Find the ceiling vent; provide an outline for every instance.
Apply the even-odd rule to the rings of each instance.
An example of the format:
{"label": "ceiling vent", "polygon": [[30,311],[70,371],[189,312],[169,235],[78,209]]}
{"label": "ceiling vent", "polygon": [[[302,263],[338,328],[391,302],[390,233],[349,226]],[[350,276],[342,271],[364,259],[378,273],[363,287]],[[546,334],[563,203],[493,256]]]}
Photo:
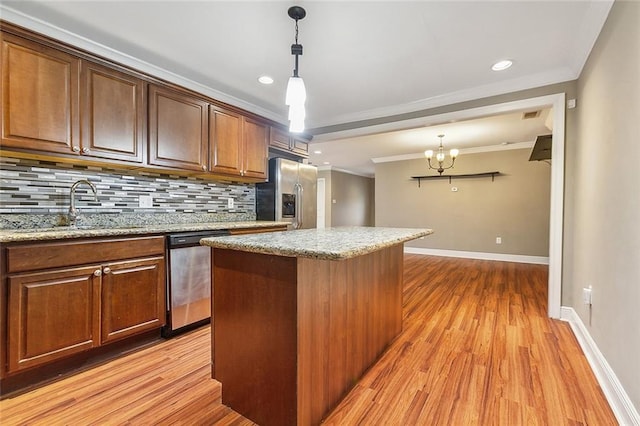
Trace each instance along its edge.
{"label": "ceiling vent", "polygon": [[536,118],[540,116],[541,111],[539,110],[536,111],[524,112],[522,116],[522,118],[523,120]]}
{"label": "ceiling vent", "polygon": [[529,161],[537,161],[550,160],[552,152],[551,153],[552,143],[552,135],[543,135],[537,137],[534,145],[530,155]]}

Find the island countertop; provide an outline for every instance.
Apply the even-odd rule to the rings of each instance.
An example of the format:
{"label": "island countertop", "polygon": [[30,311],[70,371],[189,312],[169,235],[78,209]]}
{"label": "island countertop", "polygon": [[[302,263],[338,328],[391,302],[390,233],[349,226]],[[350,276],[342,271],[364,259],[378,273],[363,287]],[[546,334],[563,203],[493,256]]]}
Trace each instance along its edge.
{"label": "island countertop", "polygon": [[347,259],[376,251],[388,247],[434,233],[431,229],[375,227],[335,227],[322,229],[308,229],[258,234],[210,238],[204,238],[199,242],[203,245],[218,248],[289,257],[302,257],[329,260]]}

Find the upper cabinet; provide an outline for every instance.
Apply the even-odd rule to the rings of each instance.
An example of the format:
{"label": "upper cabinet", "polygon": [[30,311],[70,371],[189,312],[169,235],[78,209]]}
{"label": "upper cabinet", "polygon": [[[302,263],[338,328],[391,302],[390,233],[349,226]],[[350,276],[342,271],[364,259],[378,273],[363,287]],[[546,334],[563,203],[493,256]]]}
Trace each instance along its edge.
{"label": "upper cabinet", "polygon": [[259,121],[247,117],[243,117],[243,137],[242,141],[243,157],[243,176],[267,180],[268,175],[268,148],[269,126]]}
{"label": "upper cabinet", "polygon": [[[0,59],[2,116],[0,148],[6,153],[25,157],[51,158],[55,161],[100,163],[164,169],[207,177],[239,178],[244,181],[263,181],[267,179],[270,137],[274,135],[269,121],[171,84],[164,84],[153,77],[104,60],[87,53],[7,24],[0,31],[1,55]],[[301,155],[307,150],[283,132],[281,149]]]}
{"label": "upper cabinet", "polygon": [[2,101],[3,107],[2,144],[7,147],[73,155],[81,155],[130,162],[143,163],[144,157],[145,107],[144,102],[144,82],[128,74],[80,59],[64,52],[17,37],[2,33]]}
{"label": "upper cabinet", "polygon": [[81,150],[83,154],[102,158],[142,163],[145,158],[144,154],[146,134],[146,125],[145,84],[141,79],[88,61],[82,61],[81,77],[82,81],[81,91],[82,145]]}
{"label": "upper cabinet", "polygon": [[241,176],[243,167],[242,160],[242,148],[241,144],[242,132],[242,115],[213,106],[209,106],[209,137],[210,145],[209,158],[210,170],[215,173]]}
{"label": "upper cabinet", "polygon": [[2,124],[2,146],[62,153],[80,153],[78,89],[80,63],[79,59],[60,51],[29,41],[2,33],[2,107],[3,111]]}
{"label": "upper cabinet", "polygon": [[287,132],[279,128],[271,126],[270,131],[270,136],[269,147],[281,151],[303,157],[308,157],[308,142],[301,138],[292,136]]}
{"label": "upper cabinet", "polygon": [[268,125],[257,120],[252,119],[235,112],[224,109],[211,105],[209,118],[210,122],[209,132],[210,146],[210,172],[260,180],[266,180],[268,171]]}
{"label": "upper cabinet", "polygon": [[208,103],[200,99],[163,87],[153,85],[149,86],[149,165],[164,166],[196,171],[207,171],[208,129],[208,120],[207,115]]}

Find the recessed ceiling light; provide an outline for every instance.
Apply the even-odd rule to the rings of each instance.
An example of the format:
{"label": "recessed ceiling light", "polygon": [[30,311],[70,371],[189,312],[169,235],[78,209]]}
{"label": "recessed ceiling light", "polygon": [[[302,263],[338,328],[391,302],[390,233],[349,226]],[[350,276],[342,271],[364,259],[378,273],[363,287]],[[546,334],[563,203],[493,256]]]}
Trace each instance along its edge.
{"label": "recessed ceiling light", "polygon": [[327,161],[326,161],[322,163],[325,165],[329,165],[331,163]]}
{"label": "recessed ceiling light", "polygon": [[265,75],[258,77],[258,81],[262,84],[269,85],[273,83],[274,81],[274,79],[272,77]]}
{"label": "recessed ceiling light", "polygon": [[510,60],[502,60],[497,62],[492,66],[492,70],[496,71],[500,71],[505,70],[512,66],[513,62]]}
{"label": "recessed ceiling light", "polygon": [[314,154],[322,154],[322,151],[318,150],[313,151]]}

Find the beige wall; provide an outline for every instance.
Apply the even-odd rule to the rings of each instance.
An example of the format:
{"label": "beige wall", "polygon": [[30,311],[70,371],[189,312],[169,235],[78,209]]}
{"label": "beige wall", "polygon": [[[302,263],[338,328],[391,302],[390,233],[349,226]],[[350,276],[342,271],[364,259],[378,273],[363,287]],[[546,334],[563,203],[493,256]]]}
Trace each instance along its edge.
{"label": "beige wall", "polygon": [[[455,168],[444,173],[455,174],[500,171],[503,175],[497,176],[494,181],[489,177],[461,179],[445,180],[441,179],[422,181],[419,188],[417,181],[411,180],[410,176],[431,175],[438,174],[427,170],[425,160],[420,159],[376,164],[376,226],[428,227],[434,229],[435,233],[427,238],[407,243],[409,247],[535,256],[548,256],[550,196],[550,164],[543,162],[528,162],[530,148],[461,155],[457,161]],[[498,236],[502,238],[502,245],[495,244]]]}
{"label": "beige wall", "polygon": [[[573,290],[573,305],[636,407],[640,412],[640,29],[640,3],[616,1],[578,81],[577,137],[568,160],[572,162],[573,186],[567,186],[566,197],[571,207],[566,209],[565,236],[569,249],[565,254],[564,270],[571,281],[564,283]],[[591,309],[581,303],[582,287],[593,286],[593,304]]]}
{"label": "beige wall", "polygon": [[325,204],[326,204],[325,211],[326,217],[325,226],[373,226],[375,206],[374,199],[374,179],[333,170],[329,171],[319,171],[318,178],[325,178],[326,185]]}

